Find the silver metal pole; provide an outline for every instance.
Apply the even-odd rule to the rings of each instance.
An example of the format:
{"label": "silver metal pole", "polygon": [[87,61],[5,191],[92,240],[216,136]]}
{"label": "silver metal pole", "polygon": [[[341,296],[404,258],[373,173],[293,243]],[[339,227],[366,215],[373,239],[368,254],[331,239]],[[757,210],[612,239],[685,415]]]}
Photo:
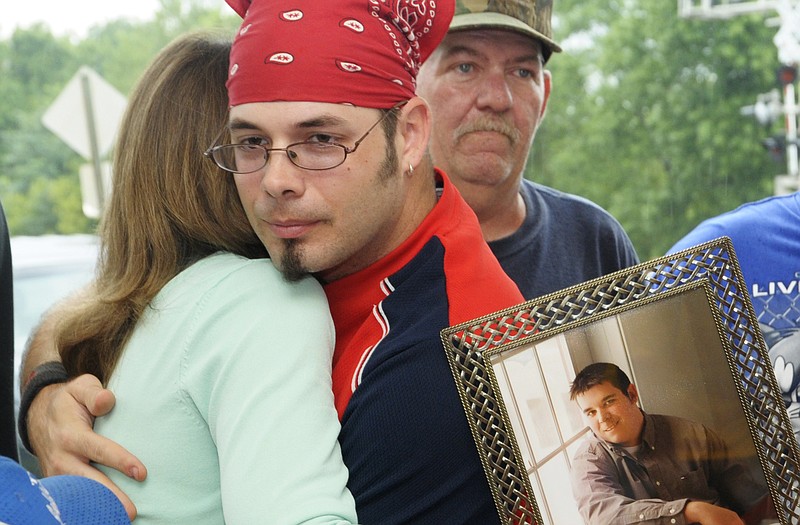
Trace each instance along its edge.
{"label": "silver metal pole", "polygon": [[105,191],[103,180],[96,126],[95,115],[93,107],[93,102],[89,80],[89,76],[85,72],[81,74],[81,83],[87,122],[87,129],[89,136],[89,140],[91,157],[97,190],[98,206],[100,213],[104,209]]}

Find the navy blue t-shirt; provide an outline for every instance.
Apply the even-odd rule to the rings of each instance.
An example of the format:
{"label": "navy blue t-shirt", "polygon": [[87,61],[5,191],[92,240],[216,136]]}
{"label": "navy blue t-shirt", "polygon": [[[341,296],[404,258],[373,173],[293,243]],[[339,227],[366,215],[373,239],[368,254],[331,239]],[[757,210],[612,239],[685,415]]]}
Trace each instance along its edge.
{"label": "navy blue t-shirt", "polygon": [[637,264],[639,259],[631,241],[618,221],[606,211],[587,199],[524,180],[522,186],[522,194],[526,209],[526,218],[521,227],[512,235],[489,243],[491,249],[505,271],[518,286],[527,300],[533,299]]}

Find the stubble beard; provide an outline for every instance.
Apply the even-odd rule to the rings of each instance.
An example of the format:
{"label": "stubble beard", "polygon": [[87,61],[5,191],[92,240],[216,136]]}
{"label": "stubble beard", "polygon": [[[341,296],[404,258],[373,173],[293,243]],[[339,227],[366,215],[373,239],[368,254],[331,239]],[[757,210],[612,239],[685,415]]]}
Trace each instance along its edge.
{"label": "stubble beard", "polygon": [[[280,260],[280,270],[285,280],[289,282],[296,282],[306,277],[312,273],[304,264],[302,256],[302,248],[301,241],[297,239],[284,239],[284,250]],[[377,171],[377,180],[383,183],[387,183],[397,174],[399,161],[395,148],[389,147]]]}

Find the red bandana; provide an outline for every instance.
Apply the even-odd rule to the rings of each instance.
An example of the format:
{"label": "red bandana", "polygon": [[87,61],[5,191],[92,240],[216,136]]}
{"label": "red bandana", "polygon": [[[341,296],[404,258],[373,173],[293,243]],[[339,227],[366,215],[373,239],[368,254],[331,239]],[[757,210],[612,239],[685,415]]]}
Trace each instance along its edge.
{"label": "red bandana", "polygon": [[225,0],[244,20],[233,44],[228,82],[229,104],[233,106],[251,102],[294,101],[345,103],[363,107],[386,108],[414,96],[416,75],[420,66],[445,36],[454,12],[454,0]]}

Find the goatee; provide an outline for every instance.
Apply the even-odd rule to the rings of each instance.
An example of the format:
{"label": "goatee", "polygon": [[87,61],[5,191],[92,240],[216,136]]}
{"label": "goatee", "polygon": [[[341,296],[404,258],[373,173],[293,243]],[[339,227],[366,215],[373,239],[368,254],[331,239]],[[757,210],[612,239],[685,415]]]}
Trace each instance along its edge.
{"label": "goatee", "polygon": [[285,280],[289,282],[296,282],[308,276],[310,272],[302,265],[300,254],[300,245],[297,239],[286,239],[284,242],[285,249],[281,259],[281,265],[280,270]]}

